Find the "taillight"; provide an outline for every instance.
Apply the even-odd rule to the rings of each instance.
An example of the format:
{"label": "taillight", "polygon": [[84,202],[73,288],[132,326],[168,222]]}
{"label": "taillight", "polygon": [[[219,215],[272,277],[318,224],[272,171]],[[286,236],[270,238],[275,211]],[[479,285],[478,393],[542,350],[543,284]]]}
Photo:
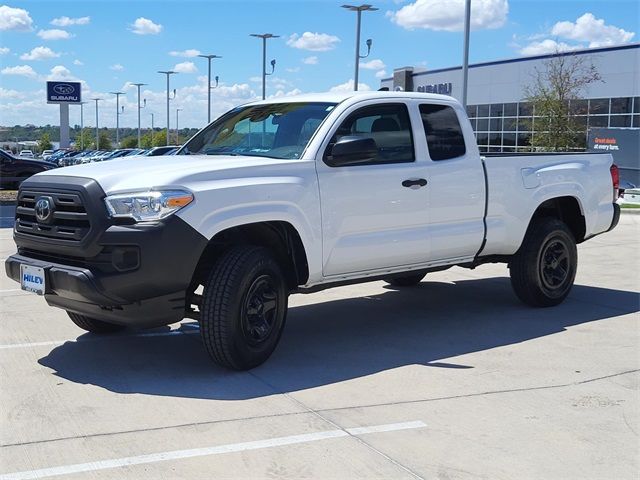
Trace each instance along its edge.
{"label": "taillight", "polygon": [[618,199],[619,189],[619,170],[617,166],[618,165],[612,164],[610,168],[610,172],[612,181],[613,189],[613,198],[615,202]]}

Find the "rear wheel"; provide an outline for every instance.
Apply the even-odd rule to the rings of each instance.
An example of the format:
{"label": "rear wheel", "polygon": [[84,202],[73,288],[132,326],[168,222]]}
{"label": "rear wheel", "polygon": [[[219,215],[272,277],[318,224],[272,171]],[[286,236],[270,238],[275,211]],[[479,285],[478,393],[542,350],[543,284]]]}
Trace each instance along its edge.
{"label": "rear wheel", "polygon": [[67,312],[68,315],[73,322],[79,327],[89,332],[97,334],[113,333],[124,329],[124,326],[101,321],[72,312]]}
{"label": "rear wheel", "polygon": [[420,283],[426,274],[424,273],[411,273],[409,274],[403,274],[385,278],[384,281],[393,286],[400,287],[405,287],[414,286]]}
{"label": "rear wheel", "polygon": [[575,238],[564,222],[553,218],[541,218],[534,221],[529,229],[521,247],[511,260],[510,265],[511,284],[518,298],[526,304],[536,307],[546,307],[558,305],[567,297],[574,283],[577,267],[577,251]]}
{"label": "rear wheel", "polygon": [[213,360],[220,365],[230,369],[243,370],[254,368],[267,360],[277,346],[285,323],[288,299],[288,291],[282,271],[268,249],[252,246],[239,246],[224,253],[212,269],[204,286],[201,316],[201,333],[206,349]]}

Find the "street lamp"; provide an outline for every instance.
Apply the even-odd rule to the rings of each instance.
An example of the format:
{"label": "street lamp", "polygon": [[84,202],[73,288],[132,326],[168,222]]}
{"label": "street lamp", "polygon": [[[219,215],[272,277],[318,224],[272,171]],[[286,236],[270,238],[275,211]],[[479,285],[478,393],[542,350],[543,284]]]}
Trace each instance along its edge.
{"label": "street lamp", "polygon": [[[138,140],[137,145],[139,149],[141,145],[141,125],[140,112],[141,108],[145,107],[141,107],[140,100],[140,92],[141,86],[144,86],[148,84],[140,83],[135,83],[131,85],[133,85],[137,87],[137,100],[138,122]],[[144,105],[146,108],[146,98],[144,101]]]}
{"label": "street lamp", "polygon": [[365,58],[369,55],[372,42],[369,38],[366,43],[368,48],[367,55],[363,56],[360,55],[360,43],[361,21],[361,15],[363,11],[375,11],[379,9],[368,4],[364,4],[359,6],[345,5],[341,7],[357,13],[356,34],[355,63],[354,84],[354,91],[358,91],[359,69],[359,62],[361,58]]}
{"label": "street lamp", "polygon": [[180,144],[179,143],[179,112],[183,110],[184,109],[178,108],[176,108],[176,145]]}
{"label": "street lamp", "polygon": [[99,150],[99,134],[98,117],[99,119],[98,112],[98,102],[102,100],[101,98],[94,98],[91,100],[95,101],[95,105],[96,123],[96,150]]}
{"label": "street lamp", "polygon": [[208,81],[207,85],[208,85],[207,91],[208,101],[208,108],[207,123],[211,123],[211,89],[218,87],[218,81],[219,77],[217,75],[215,78],[216,82],[215,86],[211,86],[211,60],[217,58],[222,58],[221,56],[215,55],[206,55],[202,54],[198,57],[206,58],[208,61]]}
{"label": "street lamp", "polygon": [[[121,113],[120,112],[119,100],[119,96],[124,94],[124,92],[118,92],[120,91],[116,92],[110,92],[110,94],[112,94],[116,95],[116,144],[119,148],[120,145],[119,136],[119,117]],[[123,112],[124,110],[124,105],[123,107]]]}
{"label": "street lamp", "polygon": [[266,76],[271,75],[274,73],[276,61],[275,59],[271,60],[272,71],[269,73],[266,72],[266,43],[267,39],[274,38],[279,38],[279,35],[274,35],[270,33],[266,33],[264,34],[250,34],[250,36],[262,39],[263,46],[262,53],[262,99],[264,100],[266,96]]}
{"label": "street lamp", "polygon": [[81,128],[80,133],[80,146],[81,146],[80,150],[84,150],[84,141],[83,130],[84,126],[83,117],[83,105],[89,102],[80,102],[80,110],[81,108],[80,117],[80,124]]}
{"label": "street lamp", "polygon": [[151,132],[153,135],[154,127],[154,113],[150,113],[151,119]]}
{"label": "street lamp", "polygon": [[[167,86],[166,91],[166,109],[167,125],[166,140],[168,146],[170,143],[170,109],[169,105],[170,99],[170,75],[178,73],[174,71],[159,71],[156,73],[165,74],[166,76],[166,82]],[[175,97],[175,88],[174,90],[174,99]]]}

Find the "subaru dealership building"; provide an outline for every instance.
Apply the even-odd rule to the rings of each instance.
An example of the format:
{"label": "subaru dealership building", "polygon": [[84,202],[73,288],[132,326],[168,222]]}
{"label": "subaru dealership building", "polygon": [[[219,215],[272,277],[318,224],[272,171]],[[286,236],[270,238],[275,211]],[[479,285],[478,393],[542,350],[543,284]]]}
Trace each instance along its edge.
{"label": "subaru dealership building", "polygon": [[[494,152],[530,151],[531,132],[536,128],[536,112],[525,100],[525,87],[533,82],[536,69],[544,70],[546,61],[557,55],[583,57],[586,64],[593,63],[603,80],[588,85],[583,92],[582,99],[570,102],[570,113],[575,116],[582,128],[577,134],[583,143],[583,148],[587,148],[588,131],[593,128],[640,129],[640,43],[621,46],[581,50],[558,54],[524,57],[469,65],[467,109],[481,152]],[[416,91],[448,94],[460,100],[462,96],[462,66],[430,70],[419,70],[409,67],[395,69],[393,77],[382,79],[381,86],[393,90]],[[635,159],[640,155],[640,151],[636,148]]]}

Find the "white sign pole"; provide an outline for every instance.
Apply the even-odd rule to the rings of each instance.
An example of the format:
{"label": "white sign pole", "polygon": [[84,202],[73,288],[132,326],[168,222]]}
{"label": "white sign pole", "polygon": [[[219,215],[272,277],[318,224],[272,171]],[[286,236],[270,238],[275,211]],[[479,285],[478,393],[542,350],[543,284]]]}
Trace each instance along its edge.
{"label": "white sign pole", "polygon": [[59,103],[60,111],[60,148],[69,148],[70,144],[69,133],[69,103]]}

